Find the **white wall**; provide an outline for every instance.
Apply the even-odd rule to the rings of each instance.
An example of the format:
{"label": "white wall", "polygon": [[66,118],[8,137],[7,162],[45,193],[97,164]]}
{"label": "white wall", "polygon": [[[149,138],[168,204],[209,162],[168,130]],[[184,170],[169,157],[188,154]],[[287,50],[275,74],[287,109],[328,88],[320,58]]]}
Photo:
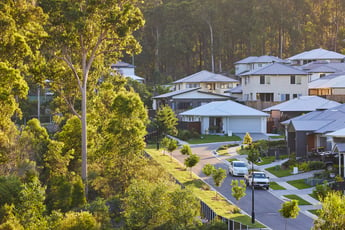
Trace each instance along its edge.
{"label": "white wall", "polygon": [[296,75],[296,77],[301,76],[301,84],[290,84],[290,75],[266,75],[270,77],[270,84],[260,84],[260,76],[249,76],[249,80],[246,84],[244,81],[244,77],[242,77],[243,100],[248,100],[244,95],[253,95],[253,98],[249,100],[256,100],[256,93],[274,93],[274,101],[281,101],[281,94],[290,94],[290,99],[292,99],[294,94],[302,96],[308,96],[308,76],[306,75]]}
{"label": "white wall", "polygon": [[248,132],[259,133],[266,133],[267,129],[266,128],[266,117],[227,117],[223,119],[225,131],[226,134],[228,131],[232,131],[234,133],[244,133]]}

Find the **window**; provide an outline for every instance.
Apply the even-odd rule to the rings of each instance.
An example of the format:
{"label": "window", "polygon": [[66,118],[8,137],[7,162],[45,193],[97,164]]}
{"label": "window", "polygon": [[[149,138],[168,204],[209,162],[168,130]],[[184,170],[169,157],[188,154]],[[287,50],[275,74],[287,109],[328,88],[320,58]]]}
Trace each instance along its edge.
{"label": "window", "polygon": [[290,84],[296,84],[295,81],[296,83],[295,75],[291,75],[290,78]]}
{"label": "window", "polygon": [[259,62],[258,67],[262,67],[262,64],[260,63]]}
{"label": "window", "polygon": [[270,77],[268,76],[261,75],[260,78],[260,84],[270,84]]}
{"label": "window", "polygon": [[293,94],[293,98],[297,98],[298,96],[298,94]]}
{"label": "window", "polygon": [[296,79],[296,84],[301,84],[301,76],[298,76],[294,79]]}
{"label": "window", "polygon": [[281,94],[281,101],[285,101],[290,100],[290,94]]}
{"label": "window", "polygon": [[324,74],[320,74],[320,78],[324,77],[326,75]]}

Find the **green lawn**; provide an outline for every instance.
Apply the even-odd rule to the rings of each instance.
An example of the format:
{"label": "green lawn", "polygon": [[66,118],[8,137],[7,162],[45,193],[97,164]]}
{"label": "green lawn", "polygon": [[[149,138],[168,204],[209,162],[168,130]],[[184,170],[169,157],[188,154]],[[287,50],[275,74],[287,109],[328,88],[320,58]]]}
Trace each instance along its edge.
{"label": "green lawn", "polygon": [[239,159],[235,158],[231,158],[229,159],[225,159],[229,162],[236,161]]}
{"label": "green lawn", "polygon": [[264,169],[266,170],[274,175],[278,177],[283,177],[287,176],[292,175],[291,170],[289,169],[281,169],[281,166],[277,165],[279,166],[275,166],[268,168]]}
{"label": "green lawn", "polygon": [[297,180],[289,181],[286,182],[293,186],[299,189],[311,188],[312,186],[306,183],[305,184],[305,179],[301,179]]}
{"label": "green lawn", "polygon": [[[276,157],[274,156],[270,156],[266,157],[260,157],[261,159],[261,161],[256,163],[256,165],[262,165],[269,164],[275,161],[276,159]],[[280,156],[280,159],[285,159],[289,156],[287,155],[284,155]]]}
{"label": "green lawn", "polygon": [[146,147],[146,152],[158,163],[182,184],[192,190],[195,196],[206,203],[219,215],[240,222],[253,228],[266,228],[261,224],[257,223],[253,224],[251,222],[251,217],[247,215],[239,213],[236,210],[240,209],[235,205],[231,204],[221,196],[216,196],[219,198],[215,199],[216,195],[215,191],[208,189],[204,189],[208,186],[195,174],[190,175],[190,170],[186,171],[184,165],[174,159],[172,161],[169,155],[162,155],[162,150],[155,150],[154,146]]}
{"label": "green lawn", "polygon": [[296,195],[290,194],[292,195],[285,195],[283,196],[291,200],[296,200],[298,201],[298,205],[310,205],[312,204],[307,201]]}
{"label": "green lawn", "polygon": [[308,194],[308,195],[317,200],[319,200],[319,198],[315,195],[312,193],[310,194]]}
{"label": "green lawn", "polygon": [[286,188],[285,188],[282,186],[281,186],[275,182],[270,182],[270,188],[274,190],[286,190]]}
{"label": "green lawn", "polygon": [[189,139],[187,142],[190,144],[198,144],[207,143],[220,142],[235,141],[239,141],[243,140],[239,137],[237,136],[217,135],[201,135],[201,137],[196,139]]}

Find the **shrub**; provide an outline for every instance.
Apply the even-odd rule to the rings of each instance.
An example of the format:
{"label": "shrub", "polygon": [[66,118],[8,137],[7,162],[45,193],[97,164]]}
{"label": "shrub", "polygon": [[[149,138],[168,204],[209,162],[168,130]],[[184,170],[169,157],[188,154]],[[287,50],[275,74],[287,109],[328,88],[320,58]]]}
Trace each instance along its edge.
{"label": "shrub", "polygon": [[316,185],[312,193],[313,193],[314,196],[318,197],[319,200],[323,200],[324,198],[325,196],[326,198],[327,193],[331,190],[327,183],[327,181],[323,181],[325,182],[322,184],[320,184]]}
{"label": "shrub", "polygon": [[191,133],[189,130],[179,130],[178,134],[178,138],[185,141],[191,138],[192,134]]}
{"label": "shrub", "polygon": [[309,164],[310,171],[311,170],[324,169],[325,167],[325,163],[321,161],[310,161]]}
{"label": "shrub", "polygon": [[303,162],[299,164],[298,167],[300,171],[305,171],[305,172],[310,170],[309,163],[307,162]]}

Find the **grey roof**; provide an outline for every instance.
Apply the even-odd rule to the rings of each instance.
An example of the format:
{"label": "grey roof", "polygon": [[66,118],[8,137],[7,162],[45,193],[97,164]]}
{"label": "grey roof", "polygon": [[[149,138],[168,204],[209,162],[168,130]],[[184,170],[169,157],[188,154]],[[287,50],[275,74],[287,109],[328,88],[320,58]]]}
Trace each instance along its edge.
{"label": "grey roof", "polygon": [[288,124],[292,121],[292,124],[296,125],[299,130],[306,130],[313,131],[316,133],[326,133],[335,131],[345,127],[345,103],[340,105],[323,111],[314,111],[291,119],[286,121],[282,122],[282,124]]}
{"label": "grey roof", "polygon": [[341,62],[340,63],[336,62],[322,61],[316,61],[297,67],[299,68],[310,73],[322,73],[320,72],[328,73],[332,73],[341,72],[345,71],[345,63]]}
{"label": "grey roof", "polygon": [[345,152],[345,143],[335,143],[335,147],[336,145],[338,150],[340,152]]}
{"label": "grey roof", "polygon": [[175,96],[185,94],[193,91],[197,91],[200,94],[204,94],[210,95],[210,98],[215,97],[213,96],[221,97],[225,99],[229,99],[234,98],[228,95],[220,94],[210,92],[206,92],[199,89],[201,89],[200,87],[198,88],[189,88],[181,90],[174,91],[159,95],[158,95],[152,98],[155,99],[166,98],[170,98]]}
{"label": "grey roof", "polygon": [[308,73],[304,71],[299,69],[292,66],[287,65],[278,63],[273,63],[263,67],[255,69],[251,71],[241,74],[240,75],[240,76],[255,75],[308,75]]}
{"label": "grey roof", "polygon": [[180,115],[185,116],[183,115],[192,116],[224,116],[222,117],[231,116],[253,116],[266,117],[269,115],[265,113],[247,106],[241,104],[230,100],[227,101],[211,102],[207,104],[203,105],[187,111],[180,113]]}
{"label": "grey roof", "polygon": [[345,88],[345,72],[340,72],[342,73],[337,73],[328,75],[324,77],[317,79],[308,83],[308,87],[309,89],[324,88]]}
{"label": "grey roof", "polygon": [[184,82],[189,83],[208,82],[237,82],[239,81],[224,75],[214,73],[204,70],[201,71],[183,78],[178,80],[172,83],[182,83]]}
{"label": "grey roof", "polygon": [[332,51],[330,51],[320,48],[316,49],[315,49],[308,51],[303,52],[295,55],[286,59],[290,60],[321,60],[340,59],[344,59],[345,57],[345,55]]}
{"label": "grey roof", "polygon": [[327,134],[326,136],[339,137],[345,137],[345,128],[341,129],[338,130]]}
{"label": "grey roof", "polygon": [[111,65],[111,68],[135,68],[135,66],[121,61],[120,61],[116,62],[117,63]]}
{"label": "grey roof", "polygon": [[243,92],[242,89],[242,85],[239,85],[231,89],[223,91],[226,93],[242,93]]}
{"label": "grey roof", "polygon": [[167,98],[172,97],[176,95],[178,95],[189,92],[199,90],[200,88],[200,87],[198,88],[188,88],[180,90],[178,90],[170,92],[153,97],[154,99],[163,98]]}
{"label": "grey roof", "polygon": [[326,99],[316,96],[300,96],[300,97],[289,100],[267,108],[262,111],[268,112],[274,110],[278,110],[284,112],[297,112],[295,111],[308,112],[323,109],[328,109],[340,105],[340,103]]}
{"label": "grey roof", "polygon": [[258,56],[260,57],[254,56],[250,56],[241,60],[238,61],[233,64],[244,64],[261,63],[272,63],[274,62],[285,63],[286,61],[277,57],[273,56],[269,56],[266,55],[262,56]]}

